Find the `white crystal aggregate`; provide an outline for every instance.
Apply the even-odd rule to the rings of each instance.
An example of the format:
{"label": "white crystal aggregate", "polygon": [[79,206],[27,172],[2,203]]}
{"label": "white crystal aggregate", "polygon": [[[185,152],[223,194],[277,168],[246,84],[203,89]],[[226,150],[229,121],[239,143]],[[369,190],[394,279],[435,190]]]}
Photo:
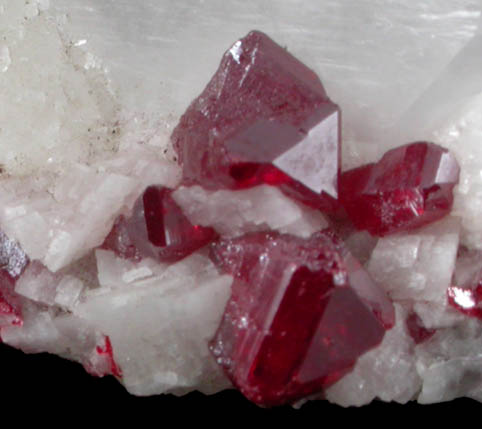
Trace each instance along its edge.
{"label": "white crystal aggregate", "polygon": [[359,406],[367,404],[377,398],[386,401],[394,401],[400,403],[405,403],[411,400],[416,396],[420,389],[422,381],[416,369],[416,362],[414,356],[415,344],[408,332],[405,322],[408,312],[399,304],[395,304],[396,314],[396,322],[395,327],[388,331],[382,342],[379,346],[360,357],[353,371],[348,374],[324,393],[329,401],[344,406],[354,405]]}
{"label": "white crystal aggregate", "polygon": [[[202,250],[171,266],[149,259],[129,261],[99,247],[119,214],[127,215],[145,187],[154,183],[175,188],[179,181],[179,170],[168,142],[170,132],[189,102],[202,91],[228,45],[254,28],[264,31],[319,73],[330,97],[340,105],[343,113],[344,168],[372,161],[388,149],[411,140],[429,139],[452,150],[461,165],[461,181],[456,189],[453,215],[423,229],[377,239],[361,231],[345,236],[349,248],[396,304],[396,323],[378,347],[361,356],[353,370],[325,392],[323,397],[342,406],[366,404],[377,398],[385,401],[430,403],[466,396],[482,401],[482,324],[448,307],[445,292],[453,280],[466,286],[480,270],[482,242],[482,87],[480,51],[482,40],[479,28],[482,6],[478,0],[436,0],[424,2],[353,0],[302,1],[145,1],[142,8],[133,1],[101,2],[93,0],[0,0],[0,227],[13,240],[17,240],[32,261],[15,285],[15,291],[22,303],[23,325],[10,325],[10,318],[0,317],[0,332],[3,342],[29,353],[51,352],[82,363],[89,373],[100,376],[114,372],[132,394],[185,393],[196,389],[209,394],[231,386],[207,350],[230,293],[231,277],[220,275]],[[195,186],[178,188],[172,195],[193,223],[214,226],[222,235],[233,236],[267,227],[305,237],[329,224],[321,214],[293,201],[268,185],[241,191],[207,191]],[[424,327],[437,330],[429,340],[417,345],[407,331],[406,318],[415,312]],[[105,354],[109,340],[118,371],[113,371],[111,359]],[[455,260],[462,245],[469,256]]]}
{"label": "white crystal aggregate", "polygon": [[276,188],[266,185],[262,185],[248,190],[234,191],[223,190],[217,191],[208,191],[199,186],[186,187],[182,186],[171,195],[182,209],[185,214],[193,224],[214,227],[221,235],[229,237],[237,236],[250,231],[271,229],[304,237],[308,237],[315,232],[327,227],[328,223],[322,214],[318,211],[307,208],[285,196]]}
{"label": "white crystal aggregate", "polygon": [[216,363],[210,356],[207,344],[214,334],[230,292],[231,277],[219,275],[208,258],[196,255],[168,268],[168,272],[149,278],[130,281],[129,287],[94,290],[72,311],[110,337],[115,354],[115,358],[123,373],[122,381],[130,392],[139,395],[150,395],[162,392],[180,394],[197,389],[209,394],[227,387],[229,383]]}
{"label": "white crystal aggregate", "polygon": [[446,300],[447,289],[451,284],[459,242],[459,218],[448,217],[438,222],[411,232],[391,235],[379,239],[371,255],[367,268],[373,279],[384,288],[392,299],[398,301],[408,300],[413,302],[424,301],[442,305]]}

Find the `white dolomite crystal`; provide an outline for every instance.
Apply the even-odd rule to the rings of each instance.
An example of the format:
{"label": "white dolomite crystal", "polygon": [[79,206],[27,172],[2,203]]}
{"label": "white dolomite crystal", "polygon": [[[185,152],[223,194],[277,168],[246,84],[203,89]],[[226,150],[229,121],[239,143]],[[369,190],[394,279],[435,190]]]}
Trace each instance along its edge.
{"label": "white dolomite crystal", "polygon": [[400,305],[396,303],[396,322],[395,327],[388,331],[380,345],[374,349],[368,352],[359,359],[353,371],[326,390],[326,397],[329,401],[344,406],[354,405],[359,406],[367,404],[377,398],[388,402],[393,401],[401,403],[405,403],[415,398],[421,387],[421,380],[416,370],[416,360],[414,352],[415,344],[408,332],[405,322],[407,315],[406,310]]}
{"label": "white dolomite crystal", "polygon": [[459,219],[450,217],[412,232],[396,234],[385,237],[379,239],[371,255],[367,268],[373,279],[387,291],[393,300],[404,300],[433,302],[441,305],[446,299],[447,288],[451,285],[452,274],[454,270],[459,240]]}
{"label": "white dolomite crystal", "polygon": [[[220,276],[214,266],[204,257],[204,263],[199,272],[187,273],[185,268],[193,265],[189,258],[178,263],[182,266],[147,282],[142,279],[132,281],[129,287],[96,290],[74,309],[74,314],[89,322],[111,339],[116,361],[122,370],[124,384],[131,393],[138,395],[150,395],[160,393],[170,393],[181,394],[196,389],[209,394],[229,386],[229,384],[214,360],[209,357],[208,342],[215,332],[220,320],[224,306],[229,296],[232,278],[228,276]],[[118,282],[125,281],[121,275]],[[184,277],[178,274],[184,270]]]}
{"label": "white dolomite crystal", "polygon": [[223,190],[217,191],[208,191],[199,186],[181,187],[173,193],[173,198],[180,206],[185,214],[193,224],[212,226],[222,235],[233,237],[251,231],[271,229],[304,237],[308,237],[315,232],[328,227],[328,222],[320,212],[305,207],[282,194],[282,192],[272,186],[262,185],[248,190],[234,191]]}
{"label": "white dolomite crystal", "polygon": [[[360,357],[353,370],[323,393],[324,398],[343,406],[366,404],[377,398],[385,401],[430,403],[466,396],[482,401],[482,324],[447,305],[447,288],[453,283],[470,288],[482,268],[482,71],[480,22],[482,6],[478,0],[431,0],[426,2],[334,0],[321,1],[247,0],[233,9],[225,0],[202,2],[146,2],[141,8],[135,1],[101,2],[94,0],[0,0],[0,229],[24,249],[31,261],[13,289],[21,303],[23,324],[12,324],[12,314],[0,314],[1,341],[29,353],[50,352],[79,362],[93,375],[115,374],[133,395],[183,394],[196,389],[209,394],[231,386],[208,349],[230,294],[231,277],[219,274],[203,249],[174,264],[121,258],[113,252],[99,248],[119,215],[130,216],[135,201],[149,184],[177,187],[181,173],[168,142],[170,133],[188,104],[202,90],[229,44],[257,26],[320,74],[329,95],[343,110],[343,163],[345,168],[372,162],[394,145],[427,138],[452,150],[460,164],[461,176],[451,216],[421,229],[376,239],[365,232],[348,232],[345,243],[396,304],[396,325],[387,332],[381,344]],[[290,199],[273,187],[265,186],[239,191],[210,191],[194,186],[179,188],[171,195],[193,224],[214,227],[218,233],[230,237],[268,228],[305,237],[330,225],[326,217]],[[411,313],[419,316],[422,328],[437,330],[428,340],[416,345],[405,323]]]}

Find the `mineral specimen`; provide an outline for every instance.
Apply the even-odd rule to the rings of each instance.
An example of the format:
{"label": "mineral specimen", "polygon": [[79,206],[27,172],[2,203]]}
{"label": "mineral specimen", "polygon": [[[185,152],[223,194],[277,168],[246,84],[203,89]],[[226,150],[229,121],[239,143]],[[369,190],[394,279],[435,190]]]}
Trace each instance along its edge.
{"label": "mineral specimen", "polygon": [[[0,0],[0,97],[3,101],[0,130],[0,337],[4,343],[29,353],[50,352],[77,361],[93,376],[113,375],[134,395],[183,394],[193,390],[210,393],[235,386],[256,403],[269,406],[321,398],[346,406],[366,404],[373,400],[434,402],[465,396],[482,400],[480,351],[482,346],[480,275],[482,267],[480,119],[482,115],[480,3],[470,0],[412,2],[357,2],[352,0],[239,2],[233,15],[225,0],[205,2],[147,2],[142,8],[132,2],[96,2],[89,0],[55,0],[47,13],[48,0]],[[213,71],[227,42],[249,31],[254,21],[288,49],[280,46],[263,33],[255,30],[229,47],[210,83],[181,115]],[[341,128],[343,132],[343,167],[341,156]]]}

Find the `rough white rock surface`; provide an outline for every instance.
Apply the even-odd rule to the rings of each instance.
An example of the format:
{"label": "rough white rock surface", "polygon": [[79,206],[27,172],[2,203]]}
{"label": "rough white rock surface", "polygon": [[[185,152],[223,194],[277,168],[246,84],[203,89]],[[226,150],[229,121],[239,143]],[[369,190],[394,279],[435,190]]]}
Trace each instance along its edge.
{"label": "rough white rock surface", "polygon": [[[168,392],[181,394],[195,389],[210,393],[230,386],[206,347],[216,328],[229,295],[230,277],[219,275],[201,250],[175,265],[159,264],[153,260],[129,261],[99,248],[118,214],[128,215],[134,202],[147,185],[158,184],[173,187],[179,183],[179,171],[168,143],[169,133],[190,101],[199,94],[218,65],[222,53],[234,41],[254,28],[266,32],[320,74],[329,95],[343,108],[344,168],[375,160],[388,149],[411,140],[430,139],[453,150],[461,166],[461,181],[456,190],[453,216],[421,230],[377,240],[362,232],[346,234],[346,243],[396,303],[397,323],[379,346],[362,356],[353,371],[325,392],[328,400],[345,406],[365,404],[376,398],[403,403],[414,398],[425,404],[465,395],[482,401],[481,324],[449,308],[444,294],[452,281],[469,286],[479,267],[482,244],[482,105],[481,14],[480,0],[432,0],[423,2],[356,0],[178,1],[162,0],[100,2],[96,0],[0,0],[0,228],[25,249],[32,262],[14,287],[23,305],[23,326],[11,326],[9,317],[0,318],[0,332],[3,342],[31,353],[48,351],[80,362],[92,375],[112,374],[112,363],[104,351],[109,338],[122,381],[129,391],[140,396]],[[267,226],[304,236],[328,224],[322,216],[290,200],[274,188],[264,187],[234,193],[227,191],[208,192],[196,187],[179,189],[173,195],[194,223],[213,225],[223,234],[232,236]],[[407,332],[405,318],[414,311],[425,328],[437,328],[436,334],[417,346]],[[456,260],[459,243],[469,249],[470,258]]]}

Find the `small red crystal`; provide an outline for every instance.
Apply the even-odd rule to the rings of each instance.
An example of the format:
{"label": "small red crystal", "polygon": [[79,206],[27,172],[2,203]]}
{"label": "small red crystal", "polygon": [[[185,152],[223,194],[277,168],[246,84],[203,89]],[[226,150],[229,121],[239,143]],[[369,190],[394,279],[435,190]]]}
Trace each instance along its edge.
{"label": "small red crystal", "polygon": [[109,373],[117,377],[122,378],[122,372],[120,368],[117,364],[114,358],[112,345],[109,336],[105,336],[104,342],[104,346],[97,346],[96,351],[99,355],[103,356],[107,359],[109,368]]}
{"label": "small red crystal", "polygon": [[435,334],[436,330],[432,329],[428,329],[424,327],[422,321],[418,315],[414,311],[407,317],[406,322],[407,330],[414,341],[417,345],[422,343],[428,340]]}
{"label": "small red crystal", "polygon": [[340,110],[328,97],[316,74],[263,33],[253,31],[233,45],[225,54],[218,70],[203,92],[190,106],[181,119],[172,136],[173,145],[183,168],[183,180],[185,184],[199,184],[208,189],[230,188],[239,189],[263,183],[278,186],[293,197],[314,207],[330,210],[333,198],[337,199],[340,158]]}
{"label": "small red crystal", "polygon": [[21,315],[19,309],[13,306],[5,296],[0,292],[0,331],[2,326],[6,326],[13,325],[13,326],[22,324],[22,320]]}
{"label": "small red crystal", "polygon": [[353,224],[359,229],[367,230],[373,235],[381,236],[401,231],[414,229],[440,219],[449,213],[453,204],[453,189],[459,179],[459,166],[454,156],[447,150],[433,143],[417,142],[388,151],[376,164],[369,164],[343,173],[340,180],[340,200]]}
{"label": "small red crystal", "polygon": [[161,186],[149,186],[135,203],[131,218],[119,217],[110,233],[104,242],[102,248],[113,251],[121,257],[135,260],[144,257],[156,258],[164,262],[175,262],[185,257],[214,240],[217,236],[216,232],[211,228],[191,224],[180,208],[171,197],[172,190]]}
{"label": "small red crystal", "polygon": [[232,294],[217,332],[210,345],[212,352],[234,384],[249,399],[259,404],[269,406],[282,404],[306,396],[334,383],[351,369],[360,355],[381,342],[386,329],[394,324],[394,311],[392,305],[345,248],[330,231],[322,231],[307,239],[279,233],[254,233],[232,239],[223,239],[212,245],[212,258],[222,271],[235,275]]}

